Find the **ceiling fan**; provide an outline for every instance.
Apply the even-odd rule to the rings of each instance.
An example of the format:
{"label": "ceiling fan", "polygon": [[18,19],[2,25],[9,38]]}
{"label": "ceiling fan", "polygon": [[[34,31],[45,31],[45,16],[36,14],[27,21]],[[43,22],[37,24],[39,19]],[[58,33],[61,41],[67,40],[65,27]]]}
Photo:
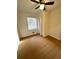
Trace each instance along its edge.
{"label": "ceiling fan", "polygon": [[31,1],[36,3],[40,5],[34,8],[36,9],[40,8],[42,10],[46,10],[45,5],[53,5],[54,3],[54,1],[48,2],[47,2],[44,0],[31,0]]}

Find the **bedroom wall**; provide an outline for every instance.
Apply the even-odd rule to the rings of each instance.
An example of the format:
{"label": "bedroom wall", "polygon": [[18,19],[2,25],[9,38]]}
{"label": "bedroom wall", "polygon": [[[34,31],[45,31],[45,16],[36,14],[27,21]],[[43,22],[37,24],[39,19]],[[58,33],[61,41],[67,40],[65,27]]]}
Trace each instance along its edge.
{"label": "bedroom wall", "polygon": [[58,39],[61,40],[61,10],[60,9],[62,8],[59,7],[57,8],[56,8],[53,10],[49,12],[49,26],[48,26],[49,28],[48,33],[49,31],[49,35]]}
{"label": "bedroom wall", "polygon": [[[37,14],[36,14],[25,12],[18,11],[17,14],[17,23],[18,21],[17,25],[18,33],[20,38],[23,37],[24,37],[34,34],[39,33],[39,30],[38,29],[29,31],[27,28],[27,17],[33,17],[37,18],[37,21],[39,21],[39,18]],[[36,33],[31,33],[34,32]]]}
{"label": "bedroom wall", "polygon": [[41,30],[40,34],[44,37],[48,35],[48,29],[49,19],[48,21],[49,17],[48,19],[49,15],[47,11],[43,11],[40,16],[41,29],[39,30]]}
{"label": "bedroom wall", "polygon": [[61,40],[61,12],[60,7],[56,7],[58,8],[54,8],[53,10],[49,11],[43,11],[40,16],[41,24],[41,35],[44,37],[48,35],[49,35],[59,40]]}
{"label": "bedroom wall", "polygon": [[[61,21],[60,16],[61,18],[60,14],[61,16],[60,12],[61,14],[60,10],[61,12],[60,7],[58,7],[52,10],[47,12],[47,11],[41,13],[40,16],[36,14],[31,14],[33,13],[29,14],[31,13],[19,12],[17,13],[18,23],[18,27],[17,25],[18,29],[18,32],[20,37],[25,37],[33,34],[32,33],[32,32],[39,33],[40,31],[40,34],[44,37],[48,35],[49,35],[56,38],[60,40],[61,38],[60,34],[61,36]],[[27,28],[27,23],[26,25],[27,21],[26,23],[27,16],[28,18],[29,16],[34,17],[36,17],[40,23],[40,25],[39,30],[28,31]],[[39,20],[39,18],[40,18],[40,19]]]}

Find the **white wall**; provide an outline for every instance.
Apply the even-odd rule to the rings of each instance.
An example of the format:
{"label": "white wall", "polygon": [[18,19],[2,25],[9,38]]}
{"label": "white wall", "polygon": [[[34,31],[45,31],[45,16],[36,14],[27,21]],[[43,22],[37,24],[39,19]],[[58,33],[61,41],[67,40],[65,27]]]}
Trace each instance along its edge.
{"label": "white wall", "polygon": [[49,19],[49,35],[56,38],[60,40],[61,38],[60,34],[61,36],[61,12],[60,7],[57,8],[49,12],[49,16],[50,14]]}
{"label": "white wall", "polygon": [[25,37],[33,34],[32,32],[36,32],[34,34],[36,33],[39,33],[38,29],[30,31],[27,29],[27,17],[33,17],[37,18],[37,21],[39,21],[39,18],[37,14],[34,14],[26,12],[22,12],[18,11],[17,14],[17,23],[18,21],[17,26],[19,37]]}
{"label": "white wall", "polygon": [[48,16],[49,16],[47,11],[43,11],[40,16],[40,24],[41,22],[40,26],[41,24],[41,28],[40,31],[41,29],[40,34],[44,37],[48,35]]}
{"label": "white wall", "polygon": [[44,12],[40,15],[41,25],[41,35],[44,37],[48,35],[49,35],[60,40],[61,38],[60,34],[61,36],[61,18],[60,20],[61,14],[60,15],[61,12],[60,7],[58,7],[50,11],[42,11]]}

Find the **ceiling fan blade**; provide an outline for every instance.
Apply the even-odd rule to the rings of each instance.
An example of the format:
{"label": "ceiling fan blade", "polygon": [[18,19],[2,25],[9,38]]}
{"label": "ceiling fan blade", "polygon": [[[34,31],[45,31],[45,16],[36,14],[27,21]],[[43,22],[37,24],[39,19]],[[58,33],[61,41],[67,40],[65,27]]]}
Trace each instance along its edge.
{"label": "ceiling fan blade", "polygon": [[41,2],[43,0],[38,0]]}
{"label": "ceiling fan blade", "polygon": [[53,5],[54,4],[54,0],[53,2],[46,2],[45,5]]}
{"label": "ceiling fan blade", "polygon": [[40,3],[39,2],[35,0],[30,0],[36,3]]}
{"label": "ceiling fan blade", "polygon": [[41,6],[38,6],[34,9],[37,9]]}

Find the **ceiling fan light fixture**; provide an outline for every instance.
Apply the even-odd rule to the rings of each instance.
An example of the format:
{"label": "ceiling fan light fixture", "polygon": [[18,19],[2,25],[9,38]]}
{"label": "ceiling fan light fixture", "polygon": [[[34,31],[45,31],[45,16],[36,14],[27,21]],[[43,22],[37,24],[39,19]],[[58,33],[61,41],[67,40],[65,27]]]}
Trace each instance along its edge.
{"label": "ceiling fan light fixture", "polygon": [[44,4],[41,4],[40,7],[41,10],[45,9],[44,8]]}
{"label": "ceiling fan light fixture", "polygon": [[35,0],[38,1],[40,0]]}

